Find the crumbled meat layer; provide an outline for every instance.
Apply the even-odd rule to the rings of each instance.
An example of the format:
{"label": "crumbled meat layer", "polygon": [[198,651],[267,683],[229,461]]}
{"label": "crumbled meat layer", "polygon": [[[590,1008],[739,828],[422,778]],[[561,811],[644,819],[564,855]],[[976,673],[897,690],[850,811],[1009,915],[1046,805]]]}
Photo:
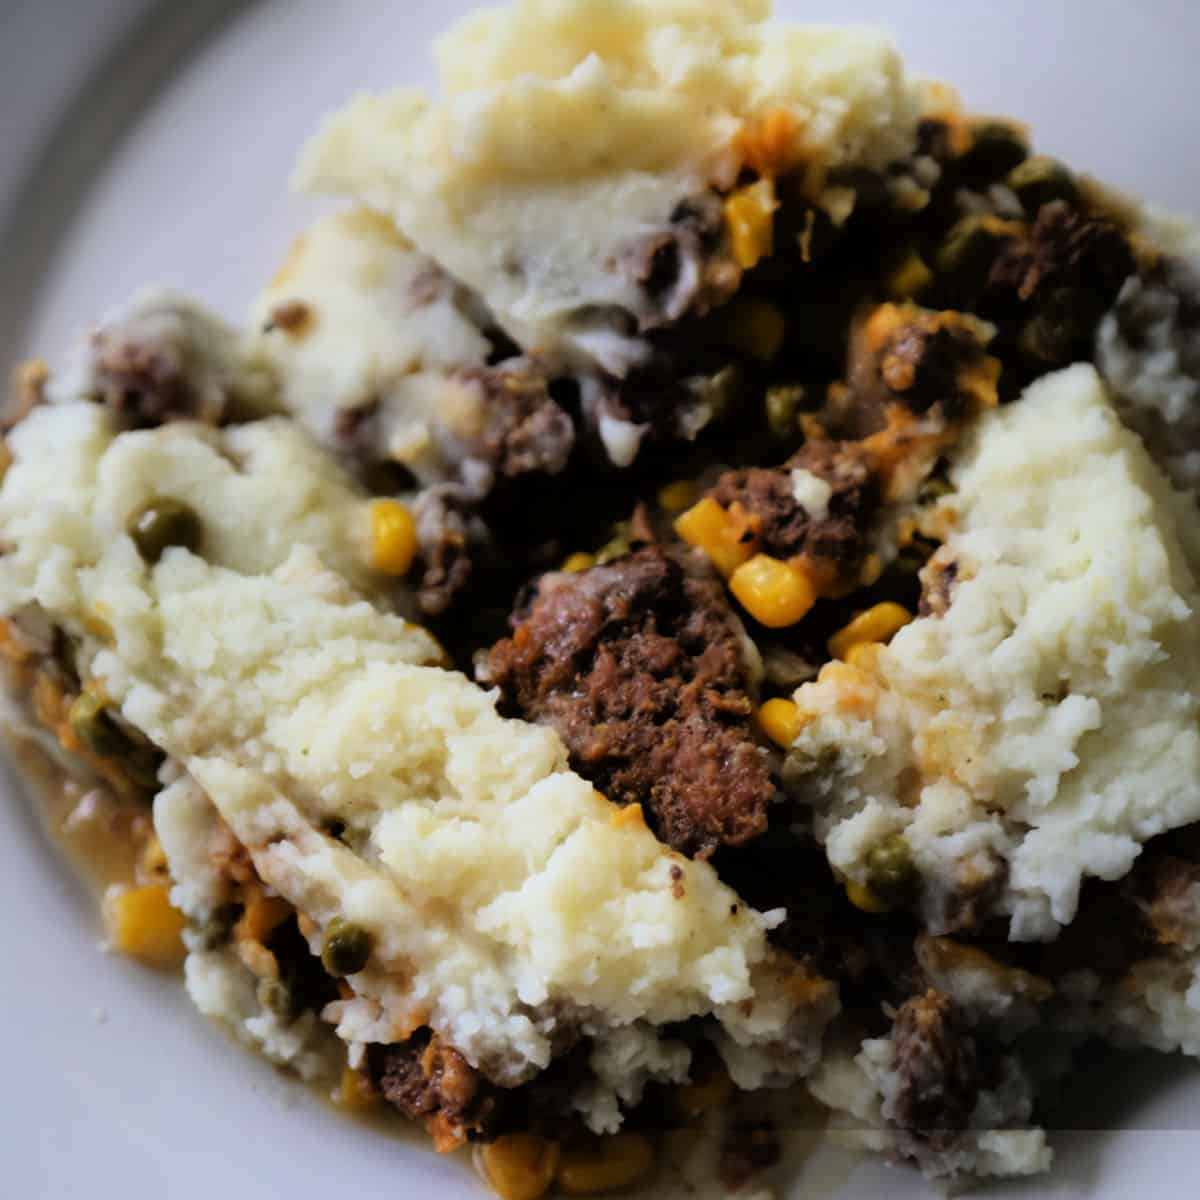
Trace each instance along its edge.
{"label": "crumbled meat layer", "polygon": [[936,1152],[946,1151],[967,1127],[983,1083],[976,1043],[962,1016],[950,998],[932,988],[906,1001],[895,1017],[892,1036],[896,1054],[897,1087],[884,1109],[884,1116],[909,1136]]}
{"label": "crumbled meat layer", "polygon": [[[868,544],[868,536],[879,506],[879,490],[865,453],[858,443],[819,440],[807,443],[780,468],[751,468],[724,473],[710,493],[725,509],[737,505],[751,516],[760,550],[776,558],[789,558],[801,555],[830,563],[837,575],[849,575],[856,571]],[[828,485],[830,492],[824,512],[811,512],[796,498],[793,471],[806,471]]]}
{"label": "crumbled meat layer", "polygon": [[410,1119],[436,1123],[458,1142],[483,1133],[496,1111],[498,1090],[481,1077],[456,1050],[446,1045],[428,1029],[422,1029],[403,1044],[368,1047],[368,1068],[370,1076],[387,1101]]}
{"label": "crumbled meat layer", "polygon": [[575,441],[575,432],[570,417],[550,396],[546,376],[525,359],[514,362],[463,372],[462,382],[478,386],[483,392],[482,427],[467,449],[470,459],[481,463],[501,477],[510,478],[540,472],[555,475],[565,468]]}
{"label": "crumbled meat layer", "polygon": [[639,804],[663,841],[685,853],[706,858],[720,844],[741,844],[765,831],[768,807],[776,793],[766,752],[754,732],[742,634],[718,581],[655,547],[644,547],[617,561],[575,575],[553,574],[542,578],[528,610],[516,617],[513,635],[492,648],[481,671],[481,681],[500,689],[506,711],[555,727],[566,742],[573,766],[616,804]]}

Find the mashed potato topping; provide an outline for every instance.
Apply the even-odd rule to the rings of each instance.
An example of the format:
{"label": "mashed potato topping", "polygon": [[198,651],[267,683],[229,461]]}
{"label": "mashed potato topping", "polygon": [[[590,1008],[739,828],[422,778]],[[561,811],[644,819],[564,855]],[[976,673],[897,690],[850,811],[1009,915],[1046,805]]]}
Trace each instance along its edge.
{"label": "mashed potato topping", "polygon": [[1196,635],[1198,561],[1181,540],[1180,522],[1188,516],[1135,437],[1121,426],[1093,367],[1078,366],[1036,383],[1021,401],[986,418],[951,474],[958,492],[944,500],[942,515],[953,531],[939,555],[955,566],[949,608],[911,623],[879,654],[874,674],[836,669],[796,693],[801,708],[816,715],[797,741],[797,752],[815,762],[839,756],[819,822],[832,863],[848,875],[861,877],[863,855],[879,838],[903,830],[920,868],[951,893],[987,880],[1017,939],[1048,938],[1075,916],[1081,880],[1090,875],[1112,880],[1126,874],[1147,839],[1200,818],[1200,647]]}
{"label": "mashed potato topping", "polygon": [[[371,583],[354,564],[347,530],[361,501],[349,483],[295,428],[273,421],[218,432],[183,424],[117,436],[99,406],[63,403],[35,411],[11,438],[14,461],[0,493],[0,517],[12,547],[0,564],[0,601],[7,612],[34,603],[80,640],[79,665],[140,729],[186,770],[251,854],[262,878],[320,926],[341,915],[372,931],[377,949],[341,1014],[341,1032],[351,1041],[389,1041],[426,1022],[500,1082],[517,1083],[550,1061],[552,1040],[570,1028],[592,1034],[602,1064],[610,1034],[654,1045],[652,1026],[715,1012],[729,1042],[731,1067],[747,1084],[808,1069],[835,1001],[832,989],[770,954],[764,933],[782,917],[744,907],[706,864],[689,862],[658,843],[634,810],[619,811],[567,768],[563,746],[554,731],[498,717],[493,696],[440,664],[441,650],[426,632],[370,604]],[[122,530],[130,507],[162,485],[190,501],[204,522],[204,558],[175,547],[150,569]],[[636,1076],[608,1080],[619,1095],[647,1076],[678,1078],[688,1062],[684,1048],[627,1055]],[[619,1122],[615,1100],[592,1094],[588,1101],[597,1124]],[[172,786],[171,827],[177,831],[180,800]]]}
{"label": "mashed potato topping", "polygon": [[[740,160],[734,141],[746,125],[778,113],[772,151],[783,165],[805,160],[821,171],[847,162],[878,168],[911,149],[921,98],[887,39],[875,31],[769,24],[765,0],[588,0],[524,0],[508,8],[486,10],[457,25],[437,46],[443,97],[438,103],[411,89],[361,97],[325,125],[300,164],[297,180],[305,189],[349,194],[393,216],[401,231],[483,298],[514,339],[545,352],[615,360],[610,340],[597,335],[606,307],[642,313],[646,301],[621,261],[640,238],[668,229],[680,202],[717,180],[733,182]],[[546,237],[547,230],[570,228],[570,238]]]}

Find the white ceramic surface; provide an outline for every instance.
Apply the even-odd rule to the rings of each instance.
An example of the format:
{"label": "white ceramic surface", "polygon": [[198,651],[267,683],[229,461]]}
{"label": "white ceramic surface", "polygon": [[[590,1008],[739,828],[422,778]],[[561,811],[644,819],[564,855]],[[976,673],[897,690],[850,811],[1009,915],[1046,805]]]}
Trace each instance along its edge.
{"label": "white ceramic surface", "polygon": [[[5,367],[21,353],[56,354],[92,318],[146,282],[178,284],[236,317],[312,208],[288,194],[284,183],[296,150],[321,114],[357,89],[430,79],[428,39],[469,4],[358,0],[172,0],[4,0],[0,7],[0,350]],[[101,954],[93,909],[44,838],[16,781],[0,773],[0,1040],[7,1077],[0,1106],[0,1197],[199,1200],[340,1195],[467,1199],[485,1194],[459,1162],[347,1121],[228,1042],[191,1011],[178,985]],[[1166,204],[1200,209],[1200,125],[1196,118],[1200,9],[1185,0],[1040,0],[933,2],[781,0],[780,10],[826,20],[862,20],[890,25],[916,66],[957,83],[972,106],[1032,120],[1041,146]],[[1200,1072],[1192,1064],[1112,1058],[1079,1074],[1072,1132],[1057,1135],[1060,1169],[1046,1180],[1012,1185],[995,1194],[1037,1197],[1191,1197],[1200,1165]],[[804,1169],[795,1196],[916,1197],[929,1193],[912,1176],[872,1164],[850,1168],[833,1155]]]}

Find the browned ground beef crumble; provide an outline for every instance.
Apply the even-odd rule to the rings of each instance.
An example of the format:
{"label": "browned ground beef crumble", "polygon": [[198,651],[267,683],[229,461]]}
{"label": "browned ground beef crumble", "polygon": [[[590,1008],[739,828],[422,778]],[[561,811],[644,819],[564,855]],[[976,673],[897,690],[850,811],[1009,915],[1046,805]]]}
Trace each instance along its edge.
{"label": "browned ground beef crumble", "polygon": [[576,575],[556,574],[543,577],[527,610],[517,615],[512,637],[494,645],[480,671],[480,681],[500,689],[504,710],[555,727],[568,747],[573,765],[616,804],[641,804],[647,819],[666,843],[687,854],[708,857],[718,845],[738,845],[766,830],[767,808],[776,793],[766,749],[753,727],[743,635],[718,580],[690,561],[648,545],[616,561]]}

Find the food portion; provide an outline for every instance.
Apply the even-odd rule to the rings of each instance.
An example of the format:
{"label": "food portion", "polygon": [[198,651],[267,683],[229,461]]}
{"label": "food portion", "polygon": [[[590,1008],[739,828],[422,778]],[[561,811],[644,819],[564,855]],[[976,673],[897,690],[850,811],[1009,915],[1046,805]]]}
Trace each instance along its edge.
{"label": "food portion", "polygon": [[[1045,1132],[1078,1050],[1094,1039],[1200,1054],[1200,698],[1196,288],[1199,240],[1039,154],[1014,123],[965,115],[949,90],[913,79],[878,34],[774,25],[758,0],[524,0],[464,21],[439,44],[440,100],[406,91],[360,98],[330,120],[301,157],[300,183],[347,199],[299,238],[239,329],[172,293],[148,292],[96,328],[64,371],[27,363],[7,425],[0,503],[0,632],[13,738],[52,775],[71,829],[109,829],[127,866],[103,899],[110,946],[147,964],[182,968],[197,1007],[355,1112],[373,1109],[421,1123],[442,1152],[473,1143],[478,1170],[505,1200],[646,1186],[652,1194],[786,1186],[786,1138],[818,1102],[835,1137],[944,1179],[1033,1174],[1052,1163]],[[681,1165],[667,1132],[693,1136]]]}

